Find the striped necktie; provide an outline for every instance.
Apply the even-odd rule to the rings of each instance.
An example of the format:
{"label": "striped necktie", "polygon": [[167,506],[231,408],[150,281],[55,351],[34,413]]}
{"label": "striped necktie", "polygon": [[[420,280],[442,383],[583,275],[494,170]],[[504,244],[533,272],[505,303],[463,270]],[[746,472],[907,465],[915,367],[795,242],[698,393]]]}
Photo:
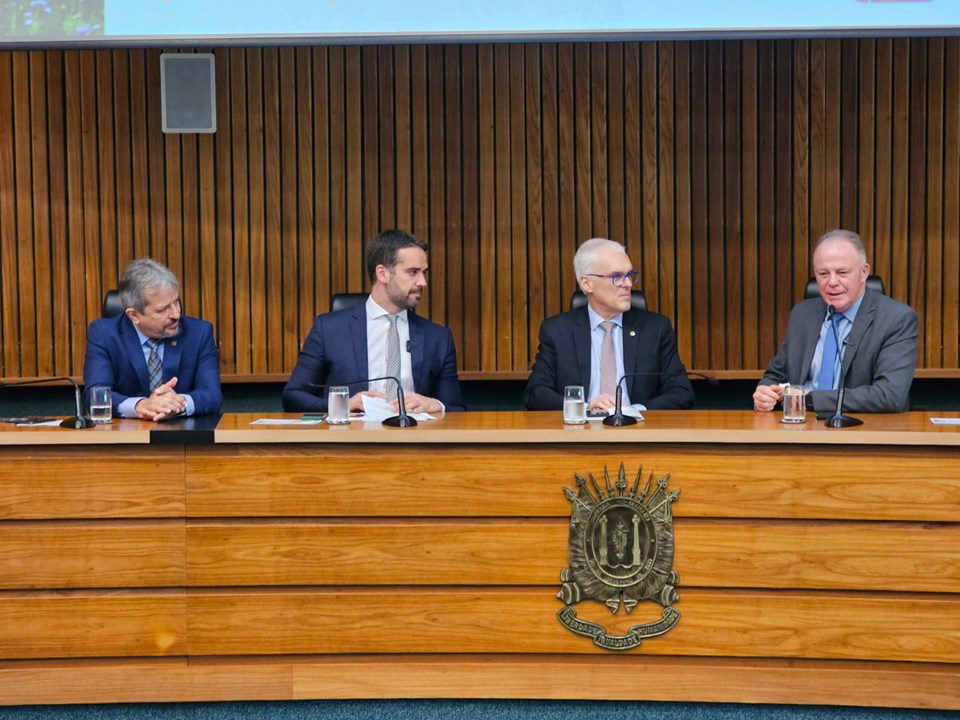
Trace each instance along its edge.
{"label": "striped necktie", "polygon": [[150,352],[147,362],[147,366],[149,378],[149,387],[151,394],[157,387],[162,384],[162,368],[158,350],[159,350],[159,343],[149,338],[147,342]]}
{"label": "striped necktie", "polygon": [[600,395],[612,395],[616,393],[617,375],[617,367],[614,343],[612,333],[617,324],[611,321],[607,321],[599,324],[604,333],[601,345],[600,359],[599,390]]}
{"label": "striped necktie", "polygon": [[[386,317],[390,325],[387,331],[386,343],[385,366],[384,376],[400,378],[401,370],[400,343],[399,335],[397,326],[398,316],[389,313]],[[384,393],[390,395],[397,390],[395,383],[386,380],[384,383]]]}

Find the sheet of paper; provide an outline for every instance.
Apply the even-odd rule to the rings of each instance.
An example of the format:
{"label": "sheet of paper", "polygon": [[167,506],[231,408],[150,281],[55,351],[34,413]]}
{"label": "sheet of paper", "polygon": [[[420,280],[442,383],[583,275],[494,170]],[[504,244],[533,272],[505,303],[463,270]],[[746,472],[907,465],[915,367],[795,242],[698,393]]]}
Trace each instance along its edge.
{"label": "sheet of paper", "polygon": [[936,425],[960,425],[960,418],[953,418],[931,417],[931,422]]}
{"label": "sheet of paper", "polygon": [[[624,416],[634,417],[642,421],[644,418],[641,412],[632,406],[623,406],[621,411]],[[602,421],[606,416],[615,414],[615,409],[612,408],[604,415],[595,416],[589,413],[587,416],[588,421]]]}
{"label": "sheet of paper", "polygon": [[[365,395],[361,396],[364,411],[362,416],[356,419],[366,422],[381,422],[386,419],[397,415],[397,413],[389,403],[385,399]],[[414,418],[418,421],[424,421],[435,420],[435,417],[427,413],[408,413],[410,417]],[[355,419],[351,416],[351,420]]]}
{"label": "sheet of paper", "polygon": [[322,423],[323,419],[312,419],[308,420],[302,419],[280,418],[261,418],[251,422],[250,425],[264,425],[271,426],[294,425],[316,425]]}
{"label": "sheet of paper", "polygon": [[59,426],[61,422],[60,420],[47,420],[49,421],[33,422],[17,423],[16,427],[30,427],[51,426],[49,427]]}

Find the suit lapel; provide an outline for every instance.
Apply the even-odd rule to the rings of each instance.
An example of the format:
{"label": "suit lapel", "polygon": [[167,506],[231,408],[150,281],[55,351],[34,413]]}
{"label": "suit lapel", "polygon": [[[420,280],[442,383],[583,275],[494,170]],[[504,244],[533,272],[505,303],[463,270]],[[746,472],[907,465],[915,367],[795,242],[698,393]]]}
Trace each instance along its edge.
{"label": "suit lapel", "polygon": [[[356,378],[361,379],[369,377],[367,352],[366,311],[366,303],[360,303],[355,306],[350,327],[354,351],[353,355],[356,363]],[[361,383],[366,388],[368,383]]]}
{"label": "suit lapel", "polygon": [[149,396],[149,376],[142,346],[133,323],[125,315],[121,321],[121,334],[127,356],[139,382],[141,393],[145,396]]}
{"label": "suit lapel", "polygon": [[589,392],[591,369],[591,343],[588,310],[584,307],[577,313],[572,330],[578,367],[579,381],[587,393]]}
{"label": "suit lapel", "polygon": [[[639,313],[631,311],[624,312],[622,324],[623,366],[624,374],[629,374],[635,371],[641,332],[639,317]],[[628,396],[633,397],[634,377],[626,378],[626,385]]]}
{"label": "suit lapel", "polygon": [[875,319],[876,302],[872,292],[866,290],[863,299],[850,332],[844,341],[843,365],[845,374],[849,372],[850,367],[863,338]]}
{"label": "suit lapel", "polygon": [[802,360],[799,377],[795,378],[788,378],[789,381],[798,384],[804,383],[809,375],[811,364],[819,338],[819,334],[826,314],[826,306],[822,301],[813,305],[813,309],[804,320],[804,327],[801,336],[804,342]]}
{"label": "suit lapel", "polygon": [[[410,340],[411,366],[411,373],[413,377],[416,392],[424,391],[427,386],[424,361],[424,334],[423,321],[409,309],[407,315]],[[402,353],[405,348],[400,348]]]}

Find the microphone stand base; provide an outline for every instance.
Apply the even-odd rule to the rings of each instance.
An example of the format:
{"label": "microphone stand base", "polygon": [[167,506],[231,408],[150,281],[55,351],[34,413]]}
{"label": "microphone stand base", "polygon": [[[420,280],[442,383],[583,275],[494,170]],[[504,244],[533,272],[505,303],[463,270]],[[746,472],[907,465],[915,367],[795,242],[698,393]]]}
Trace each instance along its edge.
{"label": "microphone stand base", "polygon": [[392,427],[412,427],[418,424],[415,419],[406,415],[398,415],[386,419],[382,421],[382,425]]}
{"label": "microphone stand base", "polygon": [[853,417],[838,414],[828,418],[825,422],[825,426],[832,428],[844,428],[862,425],[864,421]]}
{"label": "microphone stand base", "polygon": [[66,419],[60,423],[60,427],[72,429],[85,429],[93,427],[94,423],[90,418],[84,417],[72,417]]}
{"label": "microphone stand base", "polygon": [[615,414],[607,417],[602,421],[603,425],[615,427],[630,426],[638,423],[637,419],[633,417],[620,414]]}

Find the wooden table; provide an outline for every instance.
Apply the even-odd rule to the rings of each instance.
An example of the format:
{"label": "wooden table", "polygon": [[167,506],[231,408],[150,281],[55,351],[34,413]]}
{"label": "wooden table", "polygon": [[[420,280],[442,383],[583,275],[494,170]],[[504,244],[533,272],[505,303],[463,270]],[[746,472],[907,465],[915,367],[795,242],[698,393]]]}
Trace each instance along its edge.
{"label": "wooden table", "polygon": [[[160,444],[150,425],[128,420],[90,431],[0,429],[0,703],[387,697],[523,697],[815,703],[960,709],[960,427],[933,426],[925,413],[868,417],[858,429],[830,430],[817,423],[782,426],[774,415],[748,412],[649,412],[645,423],[629,428],[564,427],[558,413],[457,413],[415,428],[250,426],[255,415],[225,415],[214,432],[215,444]],[[624,654],[602,650],[559,624],[559,572],[566,566],[570,505],[561,490],[573,486],[574,473],[615,471],[622,461],[631,480],[640,466],[682,491],[674,507],[680,620],[672,631]],[[622,622],[597,603],[583,602],[576,610],[614,631],[659,616],[659,606],[646,602]]]}

